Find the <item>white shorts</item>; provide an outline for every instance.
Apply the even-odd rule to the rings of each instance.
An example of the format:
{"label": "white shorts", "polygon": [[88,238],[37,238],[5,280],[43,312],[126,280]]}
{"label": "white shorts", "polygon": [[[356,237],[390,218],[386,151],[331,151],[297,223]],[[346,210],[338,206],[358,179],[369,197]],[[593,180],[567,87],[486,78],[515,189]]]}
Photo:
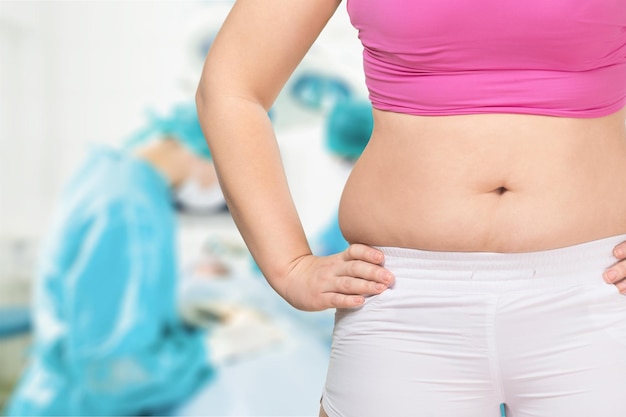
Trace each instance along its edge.
{"label": "white shorts", "polygon": [[337,310],[331,355],[322,404],[329,417],[500,417],[500,404],[506,404],[507,417],[625,417],[626,410],[626,298],[601,278],[604,270],[616,261],[612,254],[613,247],[626,239],[623,235],[550,251],[517,254],[433,252],[395,248],[380,248],[386,255],[385,267],[395,273],[396,285],[377,296],[369,297],[361,308]]}

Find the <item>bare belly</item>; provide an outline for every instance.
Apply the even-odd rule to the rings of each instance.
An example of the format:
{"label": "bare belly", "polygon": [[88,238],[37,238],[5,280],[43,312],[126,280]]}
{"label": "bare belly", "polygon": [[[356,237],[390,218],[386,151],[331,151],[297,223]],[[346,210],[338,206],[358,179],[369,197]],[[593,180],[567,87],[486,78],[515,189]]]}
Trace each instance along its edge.
{"label": "bare belly", "polygon": [[431,250],[454,251],[525,252],[560,247],[619,234],[626,233],[626,134],[624,110],[607,117],[592,119],[576,119],[523,115],[480,115],[429,117],[404,115],[374,110],[375,126],[370,143],[355,166],[343,192],[339,213],[340,226],[348,242]]}

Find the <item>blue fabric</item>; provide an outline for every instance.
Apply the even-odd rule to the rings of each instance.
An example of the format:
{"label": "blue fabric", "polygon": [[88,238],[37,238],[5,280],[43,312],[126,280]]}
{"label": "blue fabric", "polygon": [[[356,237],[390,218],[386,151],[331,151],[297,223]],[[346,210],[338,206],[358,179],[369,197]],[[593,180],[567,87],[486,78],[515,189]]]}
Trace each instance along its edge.
{"label": "blue fabric", "polygon": [[338,217],[335,215],[315,239],[313,245],[313,249],[316,256],[326,256],[335,254],[343,251],[348,248],[349,244],[343,236],[339,226]]}
{"label": "blue fabric", "polygon": [[31,326],[30,312],[25,308],[2,308],[0,311],[0,339],[28,332],[30,330]]}
{"label": "blue fabric", "polygon": [[119,415],[158,414],[185,399],[211,377],[212,371],[208,364],[201,333],[184,325],[178,318],[176,302],[177,267],[175,245],[175,221],[169,187],[164,178],[147,163],[109,149],[96,149],[66,188],[43,254],[34,303],[35,330],[31,361],[9,405],[8,415]]}

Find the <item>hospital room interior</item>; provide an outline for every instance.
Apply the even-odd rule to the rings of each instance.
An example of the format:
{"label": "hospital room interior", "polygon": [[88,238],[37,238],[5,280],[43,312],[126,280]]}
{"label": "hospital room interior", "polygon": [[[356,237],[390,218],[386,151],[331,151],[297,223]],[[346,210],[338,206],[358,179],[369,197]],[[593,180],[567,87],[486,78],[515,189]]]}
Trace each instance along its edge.
{"label": "hospital room interior", "polygon": [[[317,416],[330,348],[334,311],[302,312],[291,307],[271,289],[256,266],[235,227],[212,169],[210,153],[202,139],[193,102],[204,58],[232,5],[232,0],[143,1],[5,1],[0,2],[0,415],[116,415]],[[372,129],[371,113],[361,69],[361,46],[342,6],[285,86],[269,113],[277,137],[291,191],[314,254],[330,254],[346,248],[335,218],[342,188]],[[164,142],[182,150],[208,170],[208,181],[167,180],[148,156]],[[135,206],[149,204],[165,211],[150,224],[151,215],[124,218]]]}

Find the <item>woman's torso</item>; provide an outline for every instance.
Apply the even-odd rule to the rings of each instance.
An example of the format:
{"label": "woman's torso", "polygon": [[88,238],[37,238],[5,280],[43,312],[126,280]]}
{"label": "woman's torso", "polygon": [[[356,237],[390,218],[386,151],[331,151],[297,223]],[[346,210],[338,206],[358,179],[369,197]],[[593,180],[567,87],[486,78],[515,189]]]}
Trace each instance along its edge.
{"label": "woman's torso", "polygon": [[343,192],[339,214],[342,231],[349,242],[430,250],[457,251],[524,252],[560,247],[626,232],[626,143],[625,110],[600,118],[573,118],[511,114],[493,114],[425,117],[374,110],[374,129],[370,142],[354,168]]}

